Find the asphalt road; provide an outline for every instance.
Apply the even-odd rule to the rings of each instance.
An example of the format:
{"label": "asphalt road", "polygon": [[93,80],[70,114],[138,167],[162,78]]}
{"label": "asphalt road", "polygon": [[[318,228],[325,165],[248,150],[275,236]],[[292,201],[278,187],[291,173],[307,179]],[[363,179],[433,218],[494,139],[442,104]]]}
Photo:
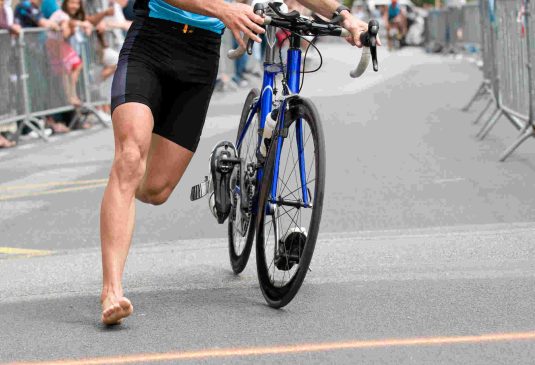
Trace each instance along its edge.
{"label": "asphalt road", "polygon": [[484,143],[473,138],[478,129],[471,124],[479,109],[464,114],[460,109],[480,84],[480,74],[473,64],[451,58],[432,56],[410,49],[394,54],[381,54],[381,72],[356,81],[346,77],[357,56],[355,51],[337,44],[323,45],[326,66],[320,73],[307,76],[304,92],[319,106],[327,141],[327,190],[320,236],[309,276],[295,300],[281,311],[266,307],[257,284],[254,259],[240,277],[232,275],[227,255],[226,226],[218,226],[203,201],[189,203],[189,189],[206,174],[210,149],[218,140],[231,139],[246,91],[215,95],[200,147],[180,186],[166,205],[157,208],[139,204],[136,231],[125,277],[125,288],[135,307],[135,314],[122,325],[109,330],[99,324],[100,256],[98,230],[99,205],[113,153],[112,130],[99,128],[56,138],[50,143],[32,142],[0,155],[0,362],[47,360],[101,358],[91,363],[155,362],[228,363],[467,364],[531,364],[535,355],[534,283],[535,275],[535,220],[533,187],[535,146],[529,142],[505,164],[497,162],[500,153],[518,133],[502,120]]}

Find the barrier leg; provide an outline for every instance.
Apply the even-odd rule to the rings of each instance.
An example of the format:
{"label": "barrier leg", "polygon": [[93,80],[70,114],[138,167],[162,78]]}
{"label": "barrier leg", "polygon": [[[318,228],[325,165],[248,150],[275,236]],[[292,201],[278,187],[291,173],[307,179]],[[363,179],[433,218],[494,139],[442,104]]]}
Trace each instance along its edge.
{"label": "barrier leg", "polygon": [[475,125],[479,123],[481,119],[485,114],[494,102],[492,99],[491,100],[490,99],[485,107],[473,123]]}
{"label": "barrier leg", "polygon": [[44,133],[44,129],[39,126],[38,119],[31,117],[30,118],[24,119],[20,124],[17,130],[15,140],[18,142],[20,136],[24,127],[25,126],[26,126],[38,134],[38,136],[46,142],[50,141],[49,140],[48,136]]}
{"label": "barrier leg", "polygon": [[508,113],[504,112],[504,114],[506,117],[516,129],[521,130],[522,130],[525,128],[525,124],[522,123],[519,118],[515,117],[515,116]]}
{"label": "barrier leg", "polygon": [[528,123],[528,127],[522,135],[504,152],[500,158],[500,162],[503,162],[519,148],[524,142],[530,138],[535,137],[535,127],[530,123]]}
{"label": "barrier leg", "polygon": [[494,114],[494,115],[483,127],[477,135],[479,139],[479,140],[483,140],[497,123],[499,120],[503,115],[503,110],[499,109],[498,108],[497,113]]}
{"label": "barrier leg", "polygon": [[466,106],[462,108],[462,111],[467,112],[475,102],[481,98],[485,93],[486,89],[486,84],[487,83],[483,82],[475,94]]}
{"label": "barrier leg", "polygon": [[98,122],[103,126],[106,128],[109,128],[111,124],[102,119],[100,115],[95,107],[90,105],[85,105],[84,108],[86,113],[91,113],[96,117]]}

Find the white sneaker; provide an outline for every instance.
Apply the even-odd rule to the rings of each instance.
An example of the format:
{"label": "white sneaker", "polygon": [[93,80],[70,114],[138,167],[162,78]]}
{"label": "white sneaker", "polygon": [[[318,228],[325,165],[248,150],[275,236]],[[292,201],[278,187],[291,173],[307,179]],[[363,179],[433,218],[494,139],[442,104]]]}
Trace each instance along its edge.
{"label": "white sneaker", "polygon": [[[29,134],[19,136],[24,140],[31,139],[35,139],[40,138],[40,136],[36,131],[32,131],[28,133]],[[48,128],[47,128],[43,130],[43,134],[47,137],[51,136],[53,133],[52,129]]]}

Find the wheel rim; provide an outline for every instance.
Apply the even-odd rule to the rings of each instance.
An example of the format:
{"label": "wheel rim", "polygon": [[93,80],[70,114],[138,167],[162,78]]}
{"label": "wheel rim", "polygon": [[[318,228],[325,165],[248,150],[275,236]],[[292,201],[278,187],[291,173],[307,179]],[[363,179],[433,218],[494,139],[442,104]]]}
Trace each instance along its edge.
{"label": "wheel rim", "polygon": [[[249,231],[254,224],[254,222],[250,213],[244,216],[240,208],[241,204],[241,196],[235,190],[233,196],[233,200],[235,204],[233,208],[232,230],[233,244],[233,248],[235,256],[240,256],[243,252],[246,246]],[[256,161],[256,139],[258,127],[258,114],[253,117],[253,120],[247,131],[242,144],[238,150],[238,156],[241,158],[245,158],[245,166]],[[241,189],[239,176],[238,174],[237,182],[237,186]],[[247,229],[244,229],[243,225],[247,225]],[[247,189],[249,187],[243,187]]]}

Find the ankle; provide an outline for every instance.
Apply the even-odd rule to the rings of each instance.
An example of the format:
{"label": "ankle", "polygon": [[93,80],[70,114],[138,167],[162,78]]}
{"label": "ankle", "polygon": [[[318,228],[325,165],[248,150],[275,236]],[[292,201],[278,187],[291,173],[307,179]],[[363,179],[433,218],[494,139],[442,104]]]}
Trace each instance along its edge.
{"label": "ankle", "polygon": [[102,302],[108,298],[119,298],[123,296],[123,291],[122,287],[110,286],[104,286],[102,290],[101,297],[101,302]]}

